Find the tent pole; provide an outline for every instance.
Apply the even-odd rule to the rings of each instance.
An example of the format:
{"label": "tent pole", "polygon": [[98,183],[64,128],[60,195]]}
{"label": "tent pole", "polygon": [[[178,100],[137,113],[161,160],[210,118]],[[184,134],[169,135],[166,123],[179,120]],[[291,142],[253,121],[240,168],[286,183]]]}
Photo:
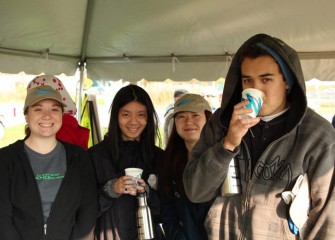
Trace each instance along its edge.
{"label": "tent pole", "polygon": [[85,70],[85,65],[84,61],[81,61],[79,64],[79,69],[80,77],[79,81],[78,104],[77,103],[78,107],[77,114],[78,114],[77,118],[80,124],[81,121],[82,115],[81,107],[82,109],[82,101],[83,85]]}

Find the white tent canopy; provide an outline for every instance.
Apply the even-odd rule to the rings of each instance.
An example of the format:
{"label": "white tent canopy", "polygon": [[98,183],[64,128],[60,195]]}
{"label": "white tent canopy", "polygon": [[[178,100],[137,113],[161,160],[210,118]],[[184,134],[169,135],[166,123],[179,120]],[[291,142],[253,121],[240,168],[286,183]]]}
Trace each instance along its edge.
{"label": "white tent canopy", "polygon": [[257,0],[253,1],[241,0],[170,0],[166,1],[152,0],[12,0],[0,0],[0,72],[11,73],[25,72],[31,74],[62,74],[73,75],[79,66],[86,66],[88,77],[97,80],[118,80],[137,81],[143,79],[155,81],[161,81],[168,78],[179,81],[195,79],[212,81],[225,76],[232,56],[243,42],[255,33],[264,33],[281,38],[300,53],[306,80],[313,78],[325,80],[335,80],[335,0],[315,1],[310,0],[282,1]]}

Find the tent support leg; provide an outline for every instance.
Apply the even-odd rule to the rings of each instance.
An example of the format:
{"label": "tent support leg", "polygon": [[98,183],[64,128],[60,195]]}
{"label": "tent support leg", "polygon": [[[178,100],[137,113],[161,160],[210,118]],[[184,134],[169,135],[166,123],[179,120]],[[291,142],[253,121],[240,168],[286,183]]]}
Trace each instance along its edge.
{"label": "tent support leg", "polygon": [[78,105],[77,115],[78,113],[77,117],[79,124],[81,121],[82,114],[81,110],[82,106],[82,102],[83,96],[82,98],[83,89],[83,85],[85,69],[85,64],[83,61],[79,63],[79,68],[80,78],[79,83],[78,98],[78,102],[77,107]]}

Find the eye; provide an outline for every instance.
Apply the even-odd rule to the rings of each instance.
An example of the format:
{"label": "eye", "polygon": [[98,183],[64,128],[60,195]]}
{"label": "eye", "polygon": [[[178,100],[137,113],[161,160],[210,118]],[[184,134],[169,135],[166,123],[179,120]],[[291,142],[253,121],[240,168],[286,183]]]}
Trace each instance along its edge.
{"label": "eye", "polygon": [[271,78],[265,77],[267,78],[262,78],[262,82],[265,83],[266,83],[272,80]]}
{"label": "eye", "polygon": [[176,119],[184,119],[185,117],[185,115],[183,114],[178,114],[176,117]]}
{"label": "eye", "polygon": [[246,85],[251,83],[253,81],[249,78],[243,78],[242,80],[242,84]]}
{"label": "eye", "polygon": [[244,83],[247,83],[251,81],[250,79],[246,78],[242,79],[243,84]]}
{"label": "eye", "polygon": [[60,112],[61,110],[61,108],[57,107],[58,108],[53,108],[52,111],[55,112]]}
{"label": "eye", "polygon": [[147,116],[146,115],[145,113],[144,113],[139,113],[138,116],[142,118]]}
{"label": "eye", "polygon": [[32,110],[36,112],[38,111],[42,111],[42,107],[40,106],[34,106],[33,105]]}

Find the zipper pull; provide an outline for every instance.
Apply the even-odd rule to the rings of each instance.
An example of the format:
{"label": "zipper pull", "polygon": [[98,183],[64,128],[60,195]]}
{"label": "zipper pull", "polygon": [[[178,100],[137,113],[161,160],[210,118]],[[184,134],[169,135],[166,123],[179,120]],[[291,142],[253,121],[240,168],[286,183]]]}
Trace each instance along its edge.
{"label": "zipper pull", "polygon": [[47,233],[47,224],[44,224],[44,235],[48,234]]}

